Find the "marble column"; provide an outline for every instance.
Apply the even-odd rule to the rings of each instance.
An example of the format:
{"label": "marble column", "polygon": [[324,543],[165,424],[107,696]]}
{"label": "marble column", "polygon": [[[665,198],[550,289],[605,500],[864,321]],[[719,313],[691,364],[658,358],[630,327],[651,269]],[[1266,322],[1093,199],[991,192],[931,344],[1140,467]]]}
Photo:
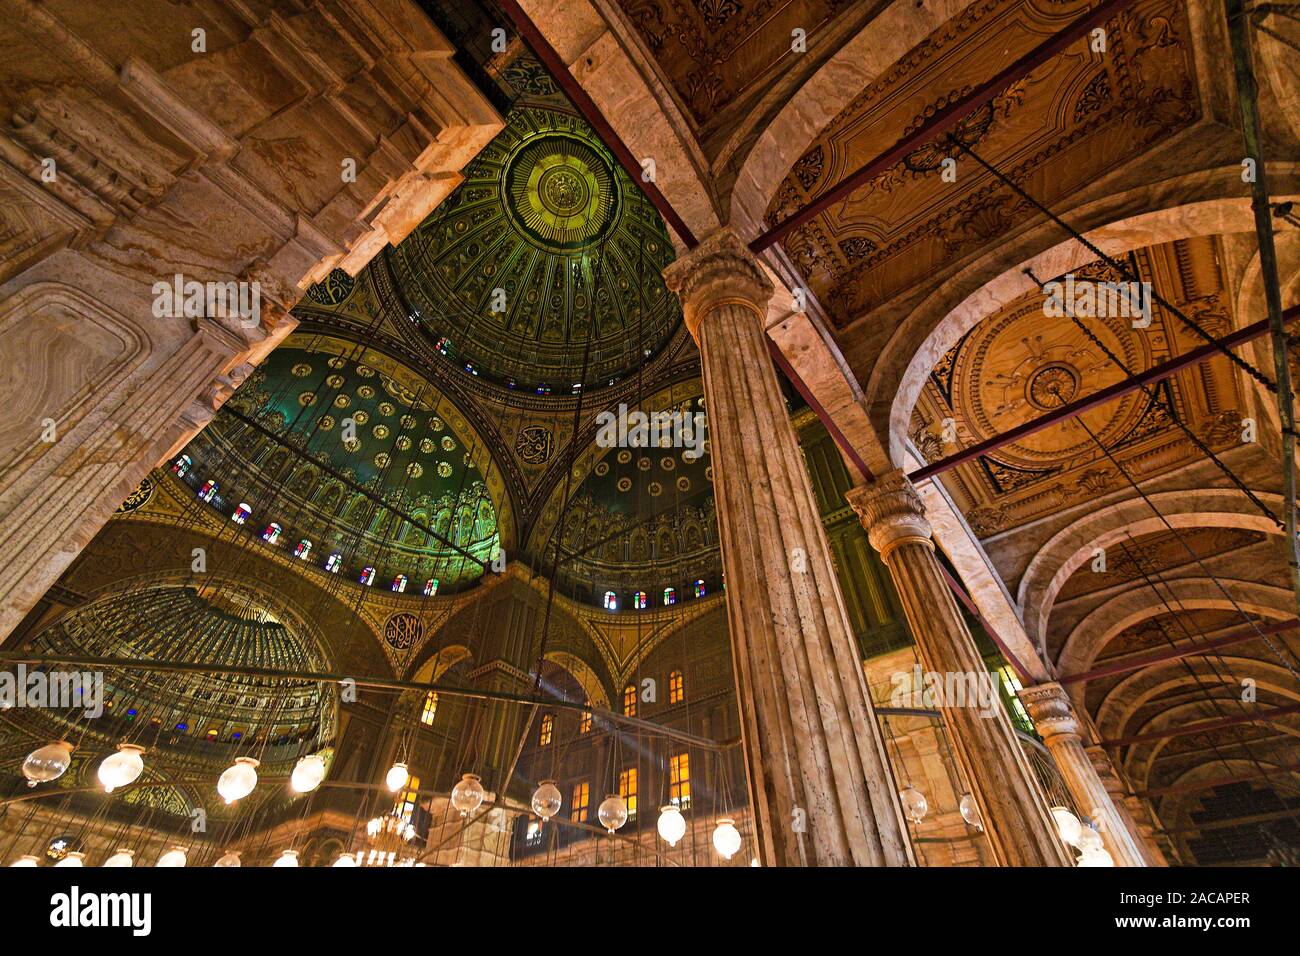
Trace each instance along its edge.
{"label": "marble column", "polygon": [[[979,688],[989,673],[941,571],[922,501],[904,473],[896,470],[867,485],[849,490],[847,497],[890,573],[925,670],[945,686]],[[1069,852],[1057,834],[1041,787],[1000,702],[990,708],[968,698],[986,694],[940,694],[937,702],[956,756],[979,804],[996,863],[1011,866],[1070,866]]]}
{"label": "marble column", "polygon": [[1083,745],[1082,728],[1066,690],[1057,682],[1046,682],[1020,690],[1017,695],[1027,710],[1054,761],[1077,808],[1095,823],[1116,866],[1138,867],[1147,865],[1136,830],[1114,802]]}
{"label": "marble column", "polygon": [[1147,866],[1169,866],[1168,861],[1158,843],[1147,809],[1138,798],[1131,795],[1126,787],[1105,748],[1098,745],[1084,747],[1095,771],[1129,833],[1133,835]]}
{"label": "marble column", "polygon": [[701,351],[711,454],[746,766],[761,863],[771,866],[856,865],[913,865],[914,859],[886,755],[813,493],[767,347],[763,318],[774,287],[744,244],[730,229],[719,230],[664,271],[666,283],[681,297],[687,325]]}

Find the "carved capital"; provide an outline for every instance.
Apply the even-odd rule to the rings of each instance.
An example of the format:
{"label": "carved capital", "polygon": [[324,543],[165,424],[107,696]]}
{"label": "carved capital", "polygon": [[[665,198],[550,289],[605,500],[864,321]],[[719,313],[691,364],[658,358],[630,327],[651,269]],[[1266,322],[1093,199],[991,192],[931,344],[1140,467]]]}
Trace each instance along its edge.
{"label": "carved capital", "polygon": [[743,304],[756,311],[760,320],[765,316],[768,302],[774,291],[773,285],[749,249],[730,227],[725,227],[712,234],[691,251],[668,266],[663,273],[665,284],[681,298],[686,326],[698,342],[698,328],[701,321],[715,307],[729,303]]}
{"label": "carved capital", "polygon": [[918,493],[903,471],[897,469],[882,476],[875,481],[849,490],[845,497],[867,532],[871,544],[884,559],[899,545],[907,542],[922,543],[932,547],[931,538],[932,530],[925,513],[924,505]]}
{"label": "carved capital", "polygon": [[1016,695],[1027,710],[1036,728],[1045,741],[1050,743],[1052,738],[1066,736],[1080,737],[1081,726],[1067,692],[1058,682],[1047,682],[1021,689]]}

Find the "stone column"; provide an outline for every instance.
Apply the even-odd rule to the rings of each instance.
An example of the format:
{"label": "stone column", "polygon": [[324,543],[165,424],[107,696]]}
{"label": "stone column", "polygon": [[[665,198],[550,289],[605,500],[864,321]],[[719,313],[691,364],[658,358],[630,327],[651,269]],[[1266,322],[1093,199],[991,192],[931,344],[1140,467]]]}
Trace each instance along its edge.
{"label": "stone column", "polygon": [[1155,838],[1154,829],[1138,798],[1129,794],[1105,748],[1098,745],[1084,747],[1095,771],[1129,833],[1135,840],[1147,866],[1169,866],[1168,862]]}
{"label": "stone column", "polygon": [[724,228],[665,270],[666,283],[681,296],[686,323],[701,351],[729,621],[747,773],[761,860],[767,866],[858,865],[913,865],[913,857],[896,792],[815,499],[767,347],[763,322],[773,286],[740,239]]}
{"label": "stone column", "polygon": [[[867,485],[850,490],[847,499],[860,518],[871,543],[889,569],[925,670],[937,677],[942,686],[983,687],[989,673],[940,569],[921,498],[903,472],[896,470]],[[1059,838],[1041,788],[1000,702],[991,708],[979,706],[979,701],[961,700],[956,693],[938,695],[941,712],[954,752],[977,799],[997,864],[1012,866],[1065,866],[1071,863],[1065,846]]]}
{"label": "stone column", "polygon": [[1114,802],[1083,745],[1082,728],[1065,689],[1057,682],[1047,682],[1022,689],[1017,695],[1026,708],[1062,776],[1076,807],[1098,825],[1105,846],[1117,866],[1147,866],[1136,830]]}

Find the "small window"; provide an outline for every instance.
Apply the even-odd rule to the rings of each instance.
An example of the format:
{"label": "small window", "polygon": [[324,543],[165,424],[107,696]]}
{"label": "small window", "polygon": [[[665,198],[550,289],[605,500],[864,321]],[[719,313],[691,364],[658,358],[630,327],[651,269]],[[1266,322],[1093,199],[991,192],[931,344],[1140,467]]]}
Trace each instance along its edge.
{"label": "small window", "polygon": [[619,779],[619,795],[624,798],[629,819],[635,818],[637,810],[637,768],[629,768],[621,772]]}
{"label": "small window", "polygon": [[420,780],[419,776],[411,775],[408,780],[407,786],[398,801],[395,809],[398,816],[405,823],[409,824],[418,799]]}
{"label": "small window", "polygon": [[365,567],[361,573],[359,580],[360,583],[366,586],[372,585],[375,575],[375,569],[372,567]]}
{"label": "small window", "polygon": [[392,583],[392,591],[399,593],[404,593],[406,589],[408,581],[407,576],[403,574],[397,574]]}
{"label": "small window", "polygon": [[579,733],[584,735],[590,732],[592,728],[592,712],[589,710],[585,710],[580,713]]}
{"label": "small window", "polygon": [[209,503],[212,501],[217,492],[218,488],[217,481],[209,479],[203,485],[198,493],[198,497],[202,500]]}
{"label": "small window", "polygon": [[325,567],[328,572],[333,573],[338,573],[341,567],[341,554],[336,552],[331,554],[327,560]]}
{"label": "small window", "polygon": [[531,847],[540,845],[542,840],[542,822],[538,819],[534,818],[529,820],[527,827],[525,838],[526,845]]}
{"label": "small window", "polygon": [[583,782],[573,785],[570,815],[571,822],[586,822],[589,800],[589,783]]}
{"label": "small window", "polygon": [[694,588],[694,597],[698,599],[704,597],[706,593],[705,583],[704,583],[703,579],[697,579],[694,583],[693,590]]}
{"label": "small window", "polygon": [[438,579],[434,578],[430,578],[426,583],[423,590],[424,596],[433,596],[437,594],[439,583]]}
{"label": "small window", "polygon": [[430,727],[433,723],[436,715],[438,704],[438,694],[434,691],[429,691],[424,701],[420,717],[421,723]]}
{"label": "small window", "polygon": [[552,743],[554,719],[550,713],[542,715],[540,726],[539,741],[539,746],[546,746]]}
{"label": "small window", "polygon": [[312,547],[312,542],[308,539],[303,538],[295,548],[295,555],[301,559],[305,560],[309,557]]}
{"label": "small window", "polygon": [[676,704],[684,701],[684,679],[681,671],[672,671],[669,676],[669,704]]}
{"label": "small window", "polygon": [[642,591],[637,591],[634,596],[634,608],[639,610],[644,609],[648,606],[648,596],[646,592]]}
{"label": "small window", "polygon": [[249,505],[245,503],[241,503],[231,515],[231,519],[234,523],[242,525],[246,523],[247,519],[251,514],[251,509]]}
{"label": "small window", "polygon": [[624,691],[623,698],[623,715],[631,717],[636,716],[637,708],[637,695],[635,685],[628,684]]}
{"label": "small window", "polygon": [[282,528],[276,523],[272,522],[265,529],[262,536],[265,541],[272,544],[278,543]]}
{"label": "small window", "polygon": [[687,809],[690,805],[690,788],[689,757],[688,753],[684,752],[670,756],[670,781],[669,794],[670,802],[682,809]]}
{"label": "small window", "polygon": [[604,594],[604,608],[608,610],[617,610],[617,597],[614,591],[606,591]]}
{"label": "small window", "polygon": [[670,587],[664,589],[663,594],[663,604],[666,606],[674,605],[676,601],[676,593],[674,588]]}
{"label": "small window", "polygon": [[172,467],[173,473],[182,478],[187,474],[192,464],[190,456],[183,454],[175,461]]}

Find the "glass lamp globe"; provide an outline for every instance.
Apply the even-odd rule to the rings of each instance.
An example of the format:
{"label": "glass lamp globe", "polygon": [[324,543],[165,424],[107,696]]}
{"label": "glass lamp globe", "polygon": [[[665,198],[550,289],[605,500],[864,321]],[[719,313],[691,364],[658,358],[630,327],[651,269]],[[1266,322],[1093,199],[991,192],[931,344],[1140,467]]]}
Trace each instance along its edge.
{"label": "glass lamp globe", "polygon": [[131,784],[140,776],[144,768],[143,757],[144,749],[137,745],[124,743],[119,745],[117,752],[105,758],[101,763],[98,770],[98,779],[110,794],[114,789]]}
{"label": "glass lamp globe", "polygon": [[549,820],[559,812],[562,804],[562,796],[554,780],[543,780],[531,797],[531,806],[535,814],[544,820]]}
{"label": "glass lamp globe", "polygon": [[217,860],[213,867],[220,868],[237,868],[242,866],[239,853],[235,851],[229,851]]}
{"label": "glass lamp globe", "polygon": [[178,847],[174,847],[163,854],[156,863],[156,867],[175,868],[185,867],[187,863],[187,852],[182,848]]}
{"label": "glass lamp globe", "polygon": [[388,771],[385,779],[385,783],[390,792],[395,793],[406,785],[410,777],[407,763],[397,762]]}
{"label": "glass lamp globe", "polygon": [[298,851],[292,850],[285,850],[282,854],[273,864],[273,868],[279,868],[283,867],[292,868],[297,868],[300,866],[299,861],[299,855]]}
{"label": "glass lamp globe", "polygon": [[479,776],[474,774],[466,773],[462,778],[452,789],[450,799],[452,806],[465,816],[477,810],[484,800],[485,792]]}
{"label": "glass lamp globe", "polygon": [[85,866],[85,854],[81,852],[69,852],[66,856],[55,864],[55,868],[64,867],[75,867],[80,868]]}
{"label": "glass lamp globe", "polygon": [[1054,806],[1050,811],[1055,821],[1060,838],[1067,844],[1071,846],[1077,846],[1081,834],[1082,826],[1077,817],[1068,808],[1061,806]]}
{"label": "glass lamp globe", "polygon": [[922,793],[914,787],[908,786],[899,793],[905,815],[913,824],[919,824],[928,812],[928,802]]}
{"label": "glass lamp globe", "polygon": [[740,849],[742,841],[740,834],[732,818],[720,818],[712,836],[713,844],[718,853],[726,860],[730,860]]}
{"label": "glass lamp globe", "polygon": [[34,787],[41,783],[49,782],[62,776],[70,766],[72,747],[67,741],[56,741],[39,748],[28,755],[22,764],[22,771],[29,787]]}
{"label": "glass lamp globe", "polygon": [[601,824],[612,834],[626,823],[628,816],[627,804],[623,797],[617,794],[606,796],[598,808],[597,816]]}
{"label": "glass lamp globe", "polygon": [[298,793],[308,793],[318,788],[323,781],[326,774],[326,768],[324,758],[318,754],[312,754],[300,758],[292,771],[290,783],[293,790]]}
{"label": "glass lamp globe", "polygon": [[127,849],[119,849],[104,862],[103,866],[109,868],[120,868],[133,867],[134,851]]}
{"label": "glass lamp globe", "polygon": [[657,830],[660,836],[671,846],[675,847],[686,832],[686,821],[677,806],[670,804],[661,808],[657,824]]}
{"label": "glass lamp globe", "polygon": [[31,855],[23,855],[9,865],[11,867],[30,868],[39,866],[38,857]]}
{"label": "glass lamp globe", "polygon": [[1086,853],[1091,850],[1098,850],[1103,849],[1104,845],[1099,832],[1091,826],[1081,826],[1081,831],[1074,845],[1080,850]]}
{"label": "glass lamp globe", "polygon": [[1109,852],[1102,847],[1084,849],[1077,861],[1078,867],[1114,867],[1114,862]]}
{"label": "glass lamp globe", "polygon": [[350,853],[342,853],[331,866],[341,868],[354,868],[358,866],[355,856]]}
{"label": "glass lamp globe", "polygon": [[259,765],[259,760],[247,757],[239,757],[231,767],[224,771],[219,779],[217,787],[218,792],[229,805],[250,794],[255,788],[258,780],[256,769]]}
{"label": "glass lamp globe", "polygon": [[962,796],[959,805],[959,811],[963,819],[972,827],[980,831],[984,830],[979,809],[972,795],[968,793]]}

